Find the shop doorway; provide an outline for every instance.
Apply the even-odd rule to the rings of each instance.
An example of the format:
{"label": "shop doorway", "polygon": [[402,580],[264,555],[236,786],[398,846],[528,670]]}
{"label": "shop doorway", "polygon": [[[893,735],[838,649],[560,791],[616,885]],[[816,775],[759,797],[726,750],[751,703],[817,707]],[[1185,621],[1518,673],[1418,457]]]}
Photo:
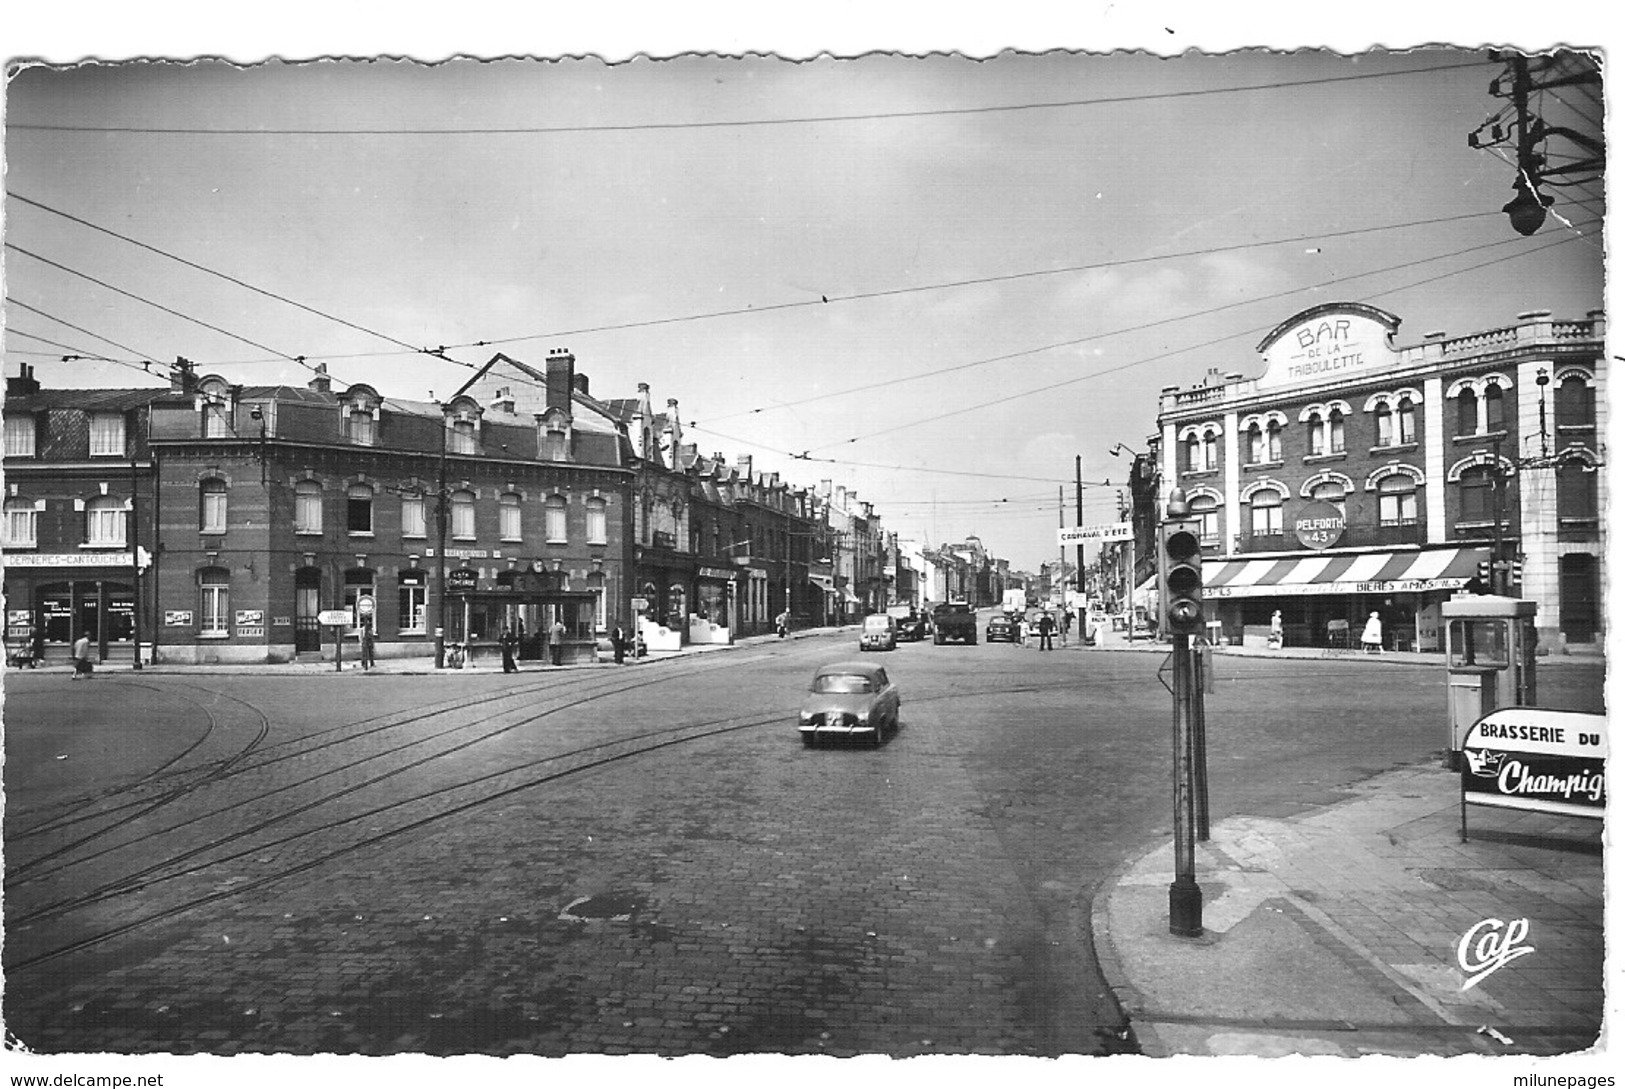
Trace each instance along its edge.
{"label": "shop doorway", "polygon": [[321,648],[321,630],[318,615],[321,609],[321,572],[319,568],[303,567],[295,573],[295,652],[319,652]]}
{"label": "shop doorway", "polygon": [[1599,624],[1599,591],[1596,557],[1581,552],[1562,556],[1560,560],[1559,626],[1565,640],[1571,643],[1590,643],[1596,640]]}

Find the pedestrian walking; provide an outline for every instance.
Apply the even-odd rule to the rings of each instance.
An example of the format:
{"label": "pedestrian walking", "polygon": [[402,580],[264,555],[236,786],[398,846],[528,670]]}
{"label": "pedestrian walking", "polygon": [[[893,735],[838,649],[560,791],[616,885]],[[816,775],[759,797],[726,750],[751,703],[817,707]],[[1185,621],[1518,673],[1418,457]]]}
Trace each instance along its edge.
{"label": "pedestrian walking", "polygon": [[90,679],[93,667],[90,658],[89,642],[88,635],[82,633],[72,646],[71,653],[74,671],[72,680]]}
{"label": "pedestrian walking", "polygon": [[518,671],[515,656],[519,640],[512,628],[505,628],[500,640],[503,668],[503,673],[513,673]]}
{"label": "pedestrian walking", "polygon": [[562,666],[562,660],[563,646],[566,633],[566,629],[561,619],[556,619],[551,627],[549,632],[550,636],[551,658],[553,666]]}
{"label": "pedestrian walking", "polygon": [[1367,654],[1380,654],[1382,650],[1382,625],[1379,613],[1372,611],[1369,616],[1362,633],[1361,644]]}
{"label": "pedestrian walking", "polygon": [[1069,608],[1063,608],[1060,619],[1060,628],[1061,644],[1063,647],[1067,645],[1071,628],[1073,623],[1073,611]]}
{"label": "pedestrian walking", "polygon": [[776,617],[776,628],[779,639],[786,638],[789,630],[790,616],[788,608]]}
{"label": "pedestrian walking", "polygon": [[1272,615],[1270,624],[1269,645],[1271,649],[1281,649],[1284,644],[1284,630],[1282,614],[1280,610],[1275,610]]}
{"label": "pedestrian walking", "polygon": [[1053,642],[1056,625],[1054,617],[1046,610],[1039,619],[1037,625],[1039,637],[1039,651],[1054,650]]}
{"label": "pedestrian walking", "polygon": [[617,665],[624,664],[624,658],[626,647],[626,638],[623,626],[617,622],[611,633],[611,638],[614,660]]}

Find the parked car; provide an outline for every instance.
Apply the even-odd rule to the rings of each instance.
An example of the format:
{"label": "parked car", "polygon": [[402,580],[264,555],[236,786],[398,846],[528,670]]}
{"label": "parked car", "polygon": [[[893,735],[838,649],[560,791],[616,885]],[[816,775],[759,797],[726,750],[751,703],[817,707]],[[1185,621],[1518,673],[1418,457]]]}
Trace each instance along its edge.
{"label": "parked car", "polygon": [[1000,613],[994,615],[987,623],[985,634],[986,642],[1003,641],[1014,643],[1020,641],[1020,623],[1019,618],[1008,614]]}
{"label": "parked car", "polygon": [[900,693],[882,667],[864,662],[837,662],[820,667],[814,674],[809,693],[801,707],[798,727],[804,743],[811,746],[823,737],[864,738],[879,746],[887,729],[895,730],[898,724]]}
{"label": "parked car", "polygon": [[897,628],[894,618],[885,614],[872,614],[864,618],[860,633],[859,646],[861,651],[872,650],[895,650],[897,643]]}

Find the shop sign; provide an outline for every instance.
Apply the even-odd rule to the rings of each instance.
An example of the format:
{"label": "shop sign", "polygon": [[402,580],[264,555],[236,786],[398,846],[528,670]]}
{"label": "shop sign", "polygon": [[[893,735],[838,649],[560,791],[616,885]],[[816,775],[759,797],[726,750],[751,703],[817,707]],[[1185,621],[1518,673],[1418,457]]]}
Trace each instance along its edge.
{"label": "shop sign", "polygon": [[1341,539],[1346,529],[1346,519],[1342,511],[1329,502],[1317,500],[1306,505],[1294,519],[1294,530],[1299,541],[1304,547],[1318,550],[1331,546]]}
{"label": "shop sign", "polygon": [[726,569],[706,566],[701,566],[698,570],[698,577],[721,580],[733,580],[736,576],[736,572],[730,569]]}
{"label": "shop sign", "polygon": [[1275,332],[1259,347],[1267,367],[1256,383],[1259,389],[1331,381],[1356,376],[1393,364],[1398,356],[1390,341],[1396,328],[1381,311],[1344,304],[1316,307],[1301,314],[1298,319]]}
{"label": "shop sign", "polygon": [[235,614],[235,625],[239,628],[246,626],[264,625],[264,615],[262,610],[237,610]]}
{"label": "shop sign", "polygon": [[1493,712],[1472,725],[1464,739],[1461,784],[1464,803],[1602,819],[1605,807],[1604,773],[1607,754],[1606,716],[1602,715],[1509,706]]}
{"label": "shop sign", "polygon": [[1061,527],[1058,531],[1058,543],[1063,546],[1079,544],[1090,541],[1113,542],[1133,540],[1133,528],[1131,523],[1121,522],[1091,526]]}
{"label": "shop sign", "polygon": [[264,626],[249,626],[247,627],[238,627],[235,632],[235,635],[240,638],[264,638],[266,633]]}
{"label": "shop sign", "polygon": [[348,626],[352,625],[353,617],[348,609],[337,609],[335,610],[322,610],[318,612],[317,620],[321,626]]}
{"label": "shop sign", "polygon": [[7,610],[7,623],[10,625],[25,624],[32,624],[32,613],[28,610]]}
{"label": "shop sign", "polygon": [[446,572],[446,585],[449,590],[466,591],[475,589],[478,581],[478,570],[470,568],[457,568]]}
{"label": "shop sign", "polygon": [[193,622],[193,612],[189,610],[166,610],[164,614],[164,626],[190,626]]}
{"label": "shop sign", "polygon": [[272,626],[281,627],[288,627],[292,625],[291,617],[282,616],[273,618],[271,622]]}
{"label": "shop sign", "polygon": [[[136,557],[130,552],[92,552],[52,554],[7,551],[5,555],[5,566],[17,568],[66,567],[95,568],[110,567],[130,568]],[[143,569],[149,564],[149,554],[142,548],[139,555]]]}

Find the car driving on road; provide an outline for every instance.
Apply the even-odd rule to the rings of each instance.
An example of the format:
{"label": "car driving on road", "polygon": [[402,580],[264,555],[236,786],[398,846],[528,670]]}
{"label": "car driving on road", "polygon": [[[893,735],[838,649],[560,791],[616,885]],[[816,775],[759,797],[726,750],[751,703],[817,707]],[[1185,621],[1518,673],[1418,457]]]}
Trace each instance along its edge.
{"label": "car driving on road", "polygon": [[882,667],[864,662],[837,662],[820,667],[813,677],[809,693],[801,707],[798,727],[804,743],[810,746],[822,738],[864,738],[879,746],[887,729],[896,729],[901,695]]}
{"label": "car driving on road", "polygon": [[864,617],[859,642],[860,650],[895,650],[897,645],[897,626],[894,617],[884,614],[874,614]]}
{"label": "car driving on road", "polygon": [[1003,641],[1014,643],[1020,641],[1020,623],[1018,618],[1004,613],[999,613],[990,618],[986,627],[985,636],[986,642]]}

